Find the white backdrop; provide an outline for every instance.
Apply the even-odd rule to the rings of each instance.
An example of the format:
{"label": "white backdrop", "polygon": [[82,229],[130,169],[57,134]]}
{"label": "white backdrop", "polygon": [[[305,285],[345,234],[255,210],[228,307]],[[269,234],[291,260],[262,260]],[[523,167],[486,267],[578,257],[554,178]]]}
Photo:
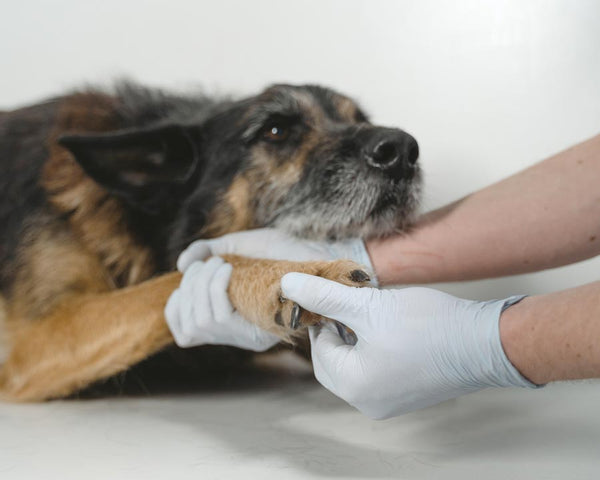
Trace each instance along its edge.
{"label": "white backdrop", "polygon": [[[374,122],[402,127],[416,136],[420,144],[426,179],[424,209],[436,207],[521,169],[600,131],[600,1],[590,0],[403,1],[344,0],[276,1],[196,1],[173,0],[84,2],[77,0],[23,1],[1,6],[0,19],[0,110],[16,107],[86,82],[102,83],[123,75],[154,85],[179,89],[201,86],[210,92],[253,93],[272,82],[315,82],[331,86],[358,99],[372,116]],[[514,278],[441,286],[452,293],[475,298],[550,291],[598,279],[599,258],[573,266]]]}

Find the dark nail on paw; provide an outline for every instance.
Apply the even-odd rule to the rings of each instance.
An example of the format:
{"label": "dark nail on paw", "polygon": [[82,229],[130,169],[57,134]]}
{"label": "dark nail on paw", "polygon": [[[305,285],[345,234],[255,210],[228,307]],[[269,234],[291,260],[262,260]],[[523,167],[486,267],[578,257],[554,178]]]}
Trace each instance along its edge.
{"label": "dark nail on paw", "polygon": [[350,274],[350,279],[354,282],[365,282],[370,281],[370,279],[369,275],[365,272],[361,270],[353,270]]}
{"label": "dark nail on paw", "polygon": [[301,313],[302,311],[300,306],[296,303],[295,302],[292,308],[290,322],[290,327],[292,330],[296,330],[300,325],[300,321]]}
{"label": "dark nail on paw", "polygon": [[357,341],[356,335],[353,331],[342,324],[336,321],[334,323],[339,334],[346,344],[351,345],[356,345]]}

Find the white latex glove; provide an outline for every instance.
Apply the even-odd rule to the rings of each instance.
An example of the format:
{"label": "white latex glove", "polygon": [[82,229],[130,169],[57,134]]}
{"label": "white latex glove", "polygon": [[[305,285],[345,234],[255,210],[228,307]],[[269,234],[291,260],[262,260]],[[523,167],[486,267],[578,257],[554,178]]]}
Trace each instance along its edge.
{"label": "white latex glove", "polygon": [[322,328],[311,327],[310,336],[315,376],[325,387],[371,418],[383,419],[425,407],[487,387],[505,387],[509,386],[536,387],[518,373],[505,355],[499,336],[499,318],[503,309],[520,300],[522,296],[497,301],[481,302],[465,300],[428,288],[410,288],[391,290],[349,287],[321,278],[299,273],[289,273],[284,276],[281,283],[283,295],[308,310],[339,321],[353,329],[359,339],[355,346],[346,345],[330,324]]}
{"label": "white latex glove", "polygon": [[265,259],[300,261],[349,259],[365,267],[370,275],[372,284],[376,284],[376,279],[370,259],[365,247],[364,241],[360,239],[353,239],[337,242],[324,242],[304,240],[275,229],[258,229],[234,233],[213,239],[196,241],[189,245],[180,255],[177,262],[178,269],[183,273],[194,261],[203,260],[209,257],[227,254],[233,254]]}
{"label": "white latex glove", "polygon": [[279,343],[280,338],[244,320],[233,308],[227,296],[227,288],[233,267],[218,257],[214,257],[205,262],[193,262],[185,272],[179,288],[172,293],[165,308],[165,318],[177,345],[181,347],[188,347],[209,344],[227,345],[255,351],[264,351]]}

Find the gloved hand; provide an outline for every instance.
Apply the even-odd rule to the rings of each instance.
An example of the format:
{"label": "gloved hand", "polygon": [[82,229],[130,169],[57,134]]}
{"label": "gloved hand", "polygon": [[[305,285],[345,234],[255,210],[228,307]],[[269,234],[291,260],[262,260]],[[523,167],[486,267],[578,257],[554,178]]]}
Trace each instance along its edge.
{"label": "gloved hand", "polygon": [[524,297],[482,302],[464,300],[429,288],[410,288],[391,290],[349,287],[321,278],[299,273],[289,273],[284,276],[281,283],[283,295],[308,310],[339,321],[353,329],[359,339],[355,346],[346,345],[329,323],[321,328],[311,326],[310,335],[315,376],[325,387],[371,418],[382,419],[408,412],[487,387],[504,387],[509,386],[536,387],[518,373],[505,354],[501,344],[499,332],[499,317],[503,310]]}
{"label": "gloved hand", "polygon": [[350,259],[368,268],[372,283],[376,285],[376,279],[371,262],[362,239],[353,239],[337,242],[322,242],[305,240],[297,238],[275,229],[257,229],[241,232],[237,232],[213,239],[196,241],[189,245],[180,255],[177,262],[178,269],[183,273],[194,261],[203,260],[209,257],[227,254],[234,254],[257,258],[298,261]]}
{"label": "gloved hand", "polygon": [[205,262],[193,262],[185,272],[179,288],[172,293],[165,308],[165,318],[177,345],[187,347],[209,344],[227,345],[255,351],[265,351],[281,341],[278,337],[244,320],[233,308],[227,296],[227,288],[233,267],[218,257],[214,257]]}

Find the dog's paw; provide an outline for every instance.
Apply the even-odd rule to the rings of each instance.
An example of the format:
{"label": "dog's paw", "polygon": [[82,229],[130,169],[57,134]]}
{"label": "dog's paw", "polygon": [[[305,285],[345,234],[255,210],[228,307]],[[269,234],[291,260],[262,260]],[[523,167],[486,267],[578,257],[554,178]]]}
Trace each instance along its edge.
{"label": "dog's paw", "polygon": [[[287,341],[302,333],[303,327],[315,325],[329,320],[306,310],[282,295],[280,286],[281,278],[288,272],[298,272],[318,276],[349,286],[358,287],[368,286],[370,282],[369,276],[359,264],[349,260],[302,262],[277,261],[225,255],[225,260],[234,266],[229,288],[229,295],[233,305],[244,317],[263,328],[276,334]],[[336,322],[338,330],[347,343],[352,343],[353,333]]]}
{"label": "dog's paw", "polygon": [[[279,298],[282,308],[275,313],[275,322],[282,327],[286,327],[293,331],[295,331],[303,327],[313,326],[318,324],[323,321],[329,321],[333,322],[339,334],[346,343],[352,345],[356,344],[357,338],[353,331],[339,322],[315,314],[304,309],[296,303],[286,299],[281,294]],[[315,272],[310,272],[310,274],[338,282],[348,286],[358,287],[362,287],[370,285],[370,277],[359,265],[351,261],[333,261],[321,267],[319,266]],[[288,319],[287,326],[284,319]]]}
{"label": "dog's paw", "polygon": [[[307,268],[301,273],[306,273],[334,281],[348,286],[357,287],[362,287],[370,285],[370,277],[360,266],[354,262],[347,260],[324,262],[307,262],[302,265]],[[275,314],[275,321],[278,325],[286,327],[292,330],[297,330],[298,328],[316,325],[324,318],[311,312],[305,310],[296,303],[284,298],[279,289],[279,297],[280,307]]]}

